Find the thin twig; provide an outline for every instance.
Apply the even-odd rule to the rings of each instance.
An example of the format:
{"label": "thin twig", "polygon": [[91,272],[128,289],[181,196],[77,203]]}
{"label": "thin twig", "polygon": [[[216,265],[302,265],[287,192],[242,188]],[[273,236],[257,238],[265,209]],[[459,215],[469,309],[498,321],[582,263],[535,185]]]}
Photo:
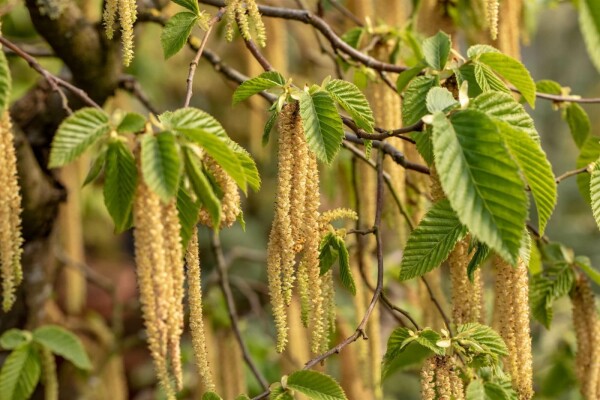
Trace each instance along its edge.
{"label": "thin twig", "polygon": [[338,0],[328,0],[331,5],[337,10],[345,17],[355,23],[357,26],[362,27],[364,26],[363,22],[347,8],[341,4],[340,4]]}
{"label": "thin twig", "polygon": [[589,169],[588,166],[586,166],[581,168],[569,171],[568,171],[557,177],[556,176],[555,182],[558,184],[562,181],[570,177],[585,173],[589,173]]}
{"label": "thin twig", "polygon": [[428,282],[424,276],[421,276],[421,279],[424,284],[425,285],[431,300],[434,304],[438,310],[443,319],[450,336],[451,338],[453,335],[452,330],[450,324],[450,320],[441,306],[441,305],[435,296]]}
{"label": "thin twig", "polygon": [[255,43],[252,39],[244,40],[245,45],[253,56],[258,62],[265,71],[273,71],[274,69],[268,60],[262,54]]}

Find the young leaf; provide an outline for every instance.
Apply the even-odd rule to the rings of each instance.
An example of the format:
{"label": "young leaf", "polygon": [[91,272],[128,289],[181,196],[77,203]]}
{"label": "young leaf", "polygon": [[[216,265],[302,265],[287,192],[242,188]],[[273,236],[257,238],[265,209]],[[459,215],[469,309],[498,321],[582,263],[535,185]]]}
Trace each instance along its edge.
{"label": "young leaf", "polygon": [[459,104],[454,98],[451,92],[444,88],[438,87],[434,87],[427,93],[426,100],[426,106],[429,112],[433,113],[437,111],[446,112],[453,108]]}
{"label": "young leaf", "polygon": [[473,63],[466,63],[459,68],[454,70],[458,85],[460,88],[465,81],[468,83],[468,98],[475,98],[483,92],[477,81],[475,74],[475,68]]}
{"label": "young leaf", "polygon": [[365,31],[365,28],[361,27],[355,27],[345,32],[341,37],[341,39],[352,47],[356,49],[357,49],[360,44],[361,39]]}
{"label": "young leaf", "polygon": [[598,285],[600,285],[600,272],[596,270],[596,269],[592,267],[590,259],[586,257],[579,256],[575,258],[575,264],[585,272],[588,277]]}
{"label": "young leaf", "polygon": [[267,71],[254,78],[249,79],[242,83],[235,91],[233,95],[233,103],[234,105],[258,93],[271,88],[285,85],[285,78],[279,73],[275,71]]}
{"label": "young leaf", "polygon": [[396,83],[396,89],[399,94],[403,92],[407,86],[414,78],[420,74],[423,69],[424,65],[420,63],[416,65],[416,66],[402,72],[398,76]]}
{"label": "young leaf", "polygon": [[373,133],[374,119],[372,111],[366,98],[362,92],[353,84],[343,80],[333,79],[326,84],[325,89],[340,106],[349,113],[359,128],[363,129],[368,133]]}
{"label": "young leaf", "polygon": [[423,41],[422,48],[425,60],[430,67],[436,70],[442,70],[447,62],[451,47],[451,41],[449,36],[440,30],[436,35],[428,38]]}
{"label": "young leaf", "polygon": [[202,400],[222,400],[222,398],[214,392],[205,392],[202,397]]}
{"label": "young leaf", "polygon": [[466,233],[466,229],[461,223],[448,201],[444,199],[438,202],[429,210],[415,230],[411,232],[407,242],[401,264],[400,279],[407,280],[417,276],[421,276],[439,266],[448,256],[456,244]]}
{"label": "young leaf", "polygon": [[161,43],[165,59],[169,58],[181,50],[186,43],[190,34],[198,19],[198,14],[189,12],[185,12],[181,12],[176,14],[168,20],[161,34]]}
{"label": "young leaf", "polygon": [[513,128],[510,124],[498,121],[497,125],[502,136],[509,151],[519,166],[530,188],[537,207],[540,235],[544,233],[548,221],[554,209],[557,199],[557,186],[551,166],[539,142],[535,142],[525,131]]}
{"label": "young leaf", "polygon": [[6,350],[12,350],[16,348],[22,344],[31,341],[31,336],[28,332],[21,330],[12,328],[6,331],[0,337],[0,347]]}
{"label": "young leaf", "polygon": [[197,197],[200,203],[207,209],[214,227],[216,228],[220,226],[221,214],[221,204],[204,172],[202,170],[194,154],[187,149],[184,153],[184,162],[186,174]]}
{"label": "young leaf", "polygon": [[158,195],[164,202],[168,202],[176,195],[181,175],[181,161],[178,146],[176,143],[174,135],[170,132],[161,132],[155,136],[150,134],[144,135],[141,140],[141,167],[144,180],[148,187]]}
{"label": "young leaf", "polygon": [[424,115],[428,114],[426,99],[427,94],[432,87],[437,86],[437,80],[435,77],[425,76],[419,76],[410,82],[404,94],[404,100],[402,103],[402,111],[403,125],[406,126],[412,125],[419,121]]}
{"label": "young leaf", "polygon": [[474,342],[482,349],[484,353],[497,356],[504,356],[508,355],[508,350],[503,340],[498,333],[494,331],[491,327],[477,323],[470,323],[466,324],[460,325],[457,328],[457,333],[456,338],[458,341],[463,340],[470,340]]}
{"label": "young leaf", "polygon": [[332,98],[327,92],[322,91],[318,91],[312,94],[303,92],[300,98],[300,113],[304,130],[309,148],[316,154],[319,159],[327,164],[331,163],[338,152],[344,136],[343,125]]}
{"label": "young leaf", "polygon": [[261,139],[262,146],[266,146],[268,143],[270,138],[270,134],[279,114],[277,111],[272,111],[265,125],[263,132],[262,141]]}
{"label": "young leaf", "polygon": [[455,113],[449,121],[442,112],[434,114],[433,129],[433,144],[436,166],[442,187],[459,219],[477,238],[498,252],[503,258],[512,263],[516,263],[527,212],[527,199],[518,168],[505,148],[494,122],[483,113],[473,110],[465,110]]}
{"label": "young leaf", "polygon": [[[596,136],[590,136],[581,148],[581,152],[576,162],[576,168],[582,168],[587,166],[596,161],[600,156],[600,138]],[[591,204],[590,189],[590,174],[585,173],[577,175],[577,184],[580,192],[586,201]]]}
{"label": "young leaf", "polygon": [[438,343],[442,338],[439,333],[429,328],[424,328],[423,330],[419,331],[415,341],[422,346],[427,348],[436,354],[441,355],[445,355],[445,348],[438,346]]}
{"label": "young leaf", "polygon": [[488,66],[498,74],[516,87],[520,91],[522,95],[533,109],[535,106],[535,100],[536,86],[528,70],[520,62],[513,58],[501,53],[491,52],[478,55],[478,60],[482,63]]}
{"label": "young leaf", "polygon": [[474,45],[469,47],[467,51],[467,55],[470,60],[474,59],[478,56],[482,54],[489,53],[499,53],[501,52],[497,49],[489,45],[484,45],[478,44],[480,45]]}
{"label": "young leaf", "polygon": [[590,121],[588,115],[580,105],[576,103],[571,103],[564,109],[563,116],[569,127],[572,136],[578,148],[581,148],[589,136],[591,127]]}
{"label": "young leaf", "polygon": [[415,132],[410,134],[411,138],[415,141],[417,149],[419,153],[427,163],[429,165],[433,165],[433,146],[431,138],[432,134],[432,128],[430,125],[426,125],[424,130],[421,132]]}
{"label": "young leaf", "polygon": [[558,263],[548,268],[541,274],[535,275],[531,278],[530,287],[530,301],[532,316],[549,330],[553,315],[552,303],[559,298],[568,294],[572,287],[575,279],[574,273],[570,265],[563,263]]}
{"label": "young leaf", "polygon": [[335,239],[336,235],[333,233],[328,233],[322,239],[319,247],[320,273],[322,275],[326,273],[333,265],[338,258],[339,254],[338,253],[336,240]]}
{"label": "young leaf", "polygon": [[486,399],[493,400],[518,400],[519,397],[513,388],[510,379],[506,379],[501,382],[485,382],[484,386],[485,388]]}
{"label": "young leaf", "polygon": [[171,0],[175,3],[187,9],[196,14],[200,12],[198,4],[198,1],[194,0]]}
{"label": "young leaf", "polygon": [[129,227],[130,216],[137,183],[137,170],[134,158],[127,146],[120,140],[116,140],[109,143],[106,154],[106,163],[105,180],[103,190],[105,205],[114,222],[116,231],[121,232],[125,230]]}
{"label": "young leaf", "polygon": [[384,364],[394,359],[403,351],[406,346],[410,341],[407,339],[416,338],[416,334],[405,327],[401,327],[393,330],[388,339],[386,352],[384,356]]}
{"label": "young leaf", "polygon": [[33,333],[33,340],[49,349],[54,353],[61,356],[70,362],[78,368],[85,370],[90,370],[92,365],[84,348],[79,338],[72,333],[59,326],[53,325],[46,325],[36,329]]}
{"label": "young leaf", "polygon": [[101,137],[110,131],[109,120],[108,116],[104,111],[93,108],[84,108],[77,111],[65,119],[58,128],[51,146],[50,158],[48,168],[55,168],[68,164],[77,158]]}
{"label": "young leaf", "polygon": [[0,372],[0,395],[2,399],[13,400],[22,400],[29,399],[38,383],[41,372],[41,365],[38,353],[32,344],[25,344],[14,350],[6,359]]}
{"label": "young leaf", "polygon": [[319,400],[348,400],[342,389],[336,381],[329,376],[316,371],[308,370],[303,370],[292,373],[288,376],[287,383],[287,387],[305,395],[312,399]]}
{"label": "young leaf", "polygon": [[489,247],[483,243],[478,242],[476,251],[469,263],[467,267],[467,275],[470,281],[474,283],[474,274],[477,269],[485,260],[489,255],[491,251]]}
{"label": "young leaf", "polygon": [[296,399],[294,397],[288,390],[284,389],[280,383],[275,383],[270,386],[270,389],[269,400],[292,400]]}
{"label": "young leaf", "polygon": [[599,228],[600,228],[600,159],[595,162],[595,163],[593,168],[591,172],[590,183],[590,190],[591,204],[594,217]]}
{"label": "young leaf", "polygon": [[600,71],[600,9],[596,0],[583,0],[578,2],[579,8],[579,21],[580,29],[586,45],[589,56],[597,70]]}
{"label": "young leaf", "polygon": [[[177,208],[181,229],[180,233],[183,249],[187,249],[188,243],[195,231],[196,226],[201,205],[199,202],[193,200],[183,187],[180,185],[177,197]],[[217,224],[212,226],[218,226]]]}
{"label": "young leaf", "polygon": [[561,95],[562,91],[562,86],[558,83],[554,81],[550,80],[541,80],[536,82],[536,91],[539,93],[544,93],[548,94]]}
{"label": "young leaf", "polygon": [[0,57],[0,113],[3,113],[8,106],[12,87],[12,80],[7,60],[4,52],[1,52]]}
{"label": "young leaf", "polygon": [[478,85],[484,93],[491,91],[510,93],[510,91],[504,82],[494,74],[493,70],[488,66],[479,62],[473,62],[474,71],[474,75]]}
{"label": "young leaf", "polygon": [[337,250],[339,257],[340,275],[340,279],[343,285],[354,295],[356,295],[356,287],[350,268],[349,254],[345,244],[344,239],[338,236],[335,236],[335,239]]}
{"label": "young leaf", "polygon": [[485,390],[483,382],[479,379],[471,381],[467,387],[466,392],[466,400],[486,400]]}
{"label": "young leaf", "polygon": [[146,118],[141,115],[137,113],[131,112],[127,112],[119,124],[117,128],[117,133],[134,133],[139,132],[144,130],[146,122]]}

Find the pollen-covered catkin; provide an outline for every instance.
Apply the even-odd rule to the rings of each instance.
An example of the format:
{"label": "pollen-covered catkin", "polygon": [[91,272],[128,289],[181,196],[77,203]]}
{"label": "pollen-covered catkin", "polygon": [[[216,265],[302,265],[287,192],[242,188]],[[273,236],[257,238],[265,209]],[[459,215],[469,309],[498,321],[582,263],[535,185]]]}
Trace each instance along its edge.
{"label": "pollen-covered catkin", "polygon": [[571,294],[571,298],[573,314],[573,321],[577,342],[577,350],[575,362],[576,366],[576,374],[580,384],[580,391],[585,400],[597,399],[600,394],[599,382],[600,366],[600,323],[595,302],[595,298],[589,282],[586,278],[579,277]]}
{"label": "pollen-covered catkin", "polygon": [[108,39],[112,40],[114,36],[114,24],[115,24],[118,12],[119,0],[105,0],[105,7],[103,13],[103,21],[105,28],[105,32]]}
{"label": "pollen-covered catkin", "polygon": [[17,171],[17,162],[11,123],[9,113],[5,110],[0,121],[0,185],[3,189],[0,193],[0,268],[2,283],[3,308],[5,312],[11,308],[15,300],[15,288],[20,284],[22,277],[21,257],[23,240],[21,230],[21,197]]}
{"label": "pollen-covered catkin", "polygon": [[215,387],[211,371],[209,367],[204,323],[203,319],[202,304],[201,272],[197,231],[195,229],[189,242],[185,258],[187,266],[188,292],[188,297],[190,312],[189,323],[192,339],[192,345],[194,353],[196,366],[204,388],[208,391],[214,391]]}
{"label": "pollen-covered catkin", "polygon": [[452,293],[453,321],[457,324],[463,324],[471,322],[481,322],[482,304],[482,287],[480,270],[477,270],[474,275],[474,281],[472,282],[468,279],[467,272],[467,267],[472,257],[468,250],[470,244],[466,238],[458,242],[448,258],[448,263],[450,267],[450,272],[452,284]]}
{"label": "pollen-covered catkin", "polygon": [[291,231],[294,243],[294,252],[298,253],[302,250],[304,242],[304,232],[302,232],[306,195],[307,172],[309,158],[308,153],[309,150],[307,145],[305,136],[302,129],[300,118],[294,118],[289,134],[291,134],[291,156],[294,163],[292,169],[290,202],[290,217]]}
{"label": "pollen-covered catkin", "polygon": [[241,36],[246,40],[252,40],[254,35],[255,40],[261,47],[265,47],[266,43],[266,30],[257,5],[255,0],[226,0],[226,8],[225,17],[227,21],[226,32],[226,38],[229,42],[233,39],[234,27],[234,23],[238,25]]}
{"label": "pollen-covered catkin", "polygon": [[[235,223],[241,211],[241,201],[238,188],[234,180],[209,156],[205,156],[203,161],[207,169],[213,176],[223,194],[221,201],[221,223],[220,227],[230,227]],[[202,207],[199,214],[199,222],[207,226],[212,227],[212,220],[206,208]]]}
{"label": "pollen-covered catkin", "polygon": [[497,319],[500,333],[507,346],[509,353],[505,365],[512,379],[513,385],[519,395],[520,400],[530,400],[533,395],[532,372],[532,355],[529,319],[528,269],[526,264],[522,259],[518,260],[517,266],[513,267],[499,257],[495,257],[494,264],[497,272],[496,281],[496,305]]}
{"label": "pollen-covered catkin", "polygon": [[121,31],[121,38],[123,50],[123,64],[128,67],[133,59],[134,53],[133,49],[134,45],[134,25],[137,18],[137,5],[136,0],[106,0],[103,15],[103,21],[105,28],[105,32],[108,39],[112,39],[114,35],[114,26],[118,14]]}
{"label": "pollen-covered catkin", "polygon": [[423,366],[421,370],[421,396],[423,400],[436,400],[435,381],[436,361],[436,357],[431,357],[424,361]]}
{"label": "pollen-covered catkin", "polygon": [[499,0],[486,0],[486,16],[487,22],[492,40],[496,40],[498,35],[499,8]]}

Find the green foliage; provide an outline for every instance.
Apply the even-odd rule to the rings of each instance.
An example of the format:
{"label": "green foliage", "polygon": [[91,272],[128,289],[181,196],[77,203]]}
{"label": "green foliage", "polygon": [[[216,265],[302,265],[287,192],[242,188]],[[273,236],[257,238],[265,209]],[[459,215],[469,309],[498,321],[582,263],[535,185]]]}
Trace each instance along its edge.
{"label": "green foliage", "polygon": [[404,71],[398,75],[396,82],[396,88],[398,93],[402,93],[410,82],[417,76],[422,72],[424,65],[420,63],[416,66]]}
{"label": "green foliage", "polygon": [[303,394],[311,399],[320,400],[348,400],[342,389],[336,381],[329,376],[319,372],[310,370],[302,370],[290,374],[287,378],[286,387],[295,391]]}
{"label": "green foliage", "polygon": [[501,92],[510,93],[510,91],[498,76],[494,72],[490,67],[486,65],[479,62],[473,62],[473,71],[477,84],[483,93],[484,92],[497,91]]}
{"label": "green foliage", "polygon": [[165,59],[169,58],[181,50],[186,43],[193,28],[199,20],[198,14],[186,11],[175,14],[166,24],[161,34],[161,43]]}
{"label": "green foliage", "polygon": [[144,181],[152,191],[156,193],[164,202],[168,202],[176,195],[181,175],[181,159],[179,154],[179,150],[172,132],[166,131],[156,134],[158,135],[148,134],[144,135],[141,140],[141,169]]}
{"label": "green foliage", "polygon": [[55,168],[68,164],[77,158],[100,138],[110,132],[109,117],[104,111],[93,108],[84,108],[77,111],[68,117],[62,122],[57,131],[52,142],[48,168]]}
{"label": "green foliage", "polygon": [[419,76],[411,81],[404,94],[404,100],[402,103],[402,113],[403,125],[407,126],[412,125],[419,121],[424,116],[428,113],[426,100],[427,94],[432,87],[438,86],[438,82],[437,78],[430,76]]}
{"label": "green foliage", "polygon": [[12,86],[12,79],[10,71],[6,57],[4,52],[0,52],[0,71],[0,113],[2,113],[8,108]]}
{"label": "green foliage", "polygon": [[467,274],[470,281],[473,282],[474,280],[475,272],[480,265],[487,259],[491,252],[489,247],[484,243],[476,242],[476,248],[475,253],[469,263],[467,267]]}
{"label": "green foliage", "polygon": [[275,71],[267,71],[254,78],[247,80],[237,87],[233,95],[233,103],[234,105],[256,94],[268,89],[285,85],[285,79],[281,74]]}
{"label": "green foliage", "polygon": [[134,112],[127,112],[124,116],[120,122],[116,129],[118,133],[122,134],[125,133],[134,133],[143,131],[145,127],[146,123],[146,118],[139,114]]}
{"label": "green foliage", "polygon": [[350,269],[350,265],[349,254],[345,242],[343,238],[334,233],[327,233],[321,241],[319,249],[320,271],[321,275],[327,272],[338,259],[339,261],[341,283],[354,295],[356,295],[356,285]]}
{"label": "green foliage", "polygon": [[221,205],[218,198],[213,189],[208,178],[202,169],[196,157],[190,149],[184,149],[184,162],[186,174],[193,190],[200,204],[204,206],[210,215],[213,227],[218,228],[221,220]]}
{"label": "green foliage", "polygon": [[108,145],[106,153],[106,168],[105,179],[103,188],[104,196],[104,202],[108,211],[112,218],[117,232],[121,232],[129,228],[131,221],[131,213],[137,182],[137,170],[134,157],[123,141],[119,140],[113,140]]}
{"label": "green foliage", "polygon": [[[596,136],[589,136],[583,146],[581,147],[581,151],[576,163],[576,168],[583,168],[595,162],[600,158],[600,138]],[[577,174],[577,184],[580,192],[586,201],[591,204],[590,189],[590,174]]]}
{"label": "green foliage", "polygon": [[436,70],[442,70],[447,62],[451,47],[451,40],[449,36],[443,32],[440,31],[435,35],[424,40],[422,44],[422,50],[426,63],[432,68]]}
{"label": "green foliage", "polygon": [[438,346],[438,344],[442,338],[440,334],[428,328],[416,332],[404,327],[394,329],[388,339],[386,352],[383,358],[382,371],[382,376],[389,375],[391,368],[399,358],[404,358],[411,349],[418,348],[427,349],[423,353],[428,355],[432,354],[444,355],[447,348]]}
{"label": "green foliage", "polygon": [[8,350],[13,350],[22,344],[30,342],[32,338],[30,333],[22,330],[13,328],[6,331],[0,337],[0,345],[3,349]]}
{"label": "green foliage", "polygon": [[198,4],[198,2],[194,0],[171,0],[175,3],[187,9],[196,14],[200,12]]}
{"label": "green foliage", "polygon": [[536,88],[537,92],[556,95],[561,95],[562,91],[562,86],[558,83],[554,81],[550,80],[541,80],[536,82]]}
{"label": "green foliage", "polygon": [[268,143],[270,138],[270,134],[277,120],[279,113],[275,110],[273,110],[270,114],[265,124],[261,141],[262,146],[266,146]]}
{"label": "green foliage", "polygon": [[578,148],[581,148],[584,144],[589,136],[591,128],[589,117],[583,108],[578,103],[570,103],[564,108],[563,117],[568,124],[572,136]]}
{"label": "green foliage", "polygon": [[294,400],[294,397],[290,392],[283,388],[283,387],[280,383],[276,383],[271,385],[270,389],[269,400]]}
{"label": "green foliage", "polygon": [[488,326],[477,323],[470,323],[457,326],[457,334],[452,341],[455,351],[463,355],[467,360],[490,365],[496,365],[499,361],[501,357],[508,355],[508,350],[504,342],[498,333]]}
{"label": "green foliage", "polygon": [[442,112],[434,114],[433,125],[433,144],[436,166],[442,186],[452,207],[456,212],[460,221],[480,240],[500,254],[503,258],[512,263],[516,263],[523,229],[527,213],[527,200],[517,166],[504,146],[495,123],[483,113],[473,110],[465,110],[454,113],[449,121]]}
{"label": "green foliage", "polygon": [[597,70],[600,71],[600,3],[596,0],[582,0],[578,2],[579,8],[579,23],[581,32],[587,47],[588,53],[589,56]]}
{"label": "green foliage", "polygon": [[350,114],[358,127],[364,130],[368,133],[372,133],[375,121],[371,109],[367,100],[363,93],[353,84],[344,80],[334,79],[325,84],[325,89],[336,102],[345,110]]}
{"label": "green foliage", "polygon": [[553,315],[552,305],[554,301],[569,293],[573,285],[575,279],[575,275],[570,265],[565,262],[556,262],[544,269],[544,272],[531,277],[529,294],[532,316],[541,323],[549,330]]}
{"label": "green foliage", "polygon": [[96,180],[102,171],[104,167],[106,159],[107,153],[107,149],[103,148],[97,155],[93,160],[91,164],[88,172],[82,186],[85,186],[92,182]]}
{"label": "green foliage", "polygon": [[599,228],[600,228],[600,158],[595,162],[591,171],[590,184],[590,193],[592,209],[594,217]]}
{"label": "green foliage", "polygon": [[334,101],[328,93],[323,91],[317,91],[311,94],[307,92],[303,92],[300,96],[300,113],[308,146],[316,155],[319,159],[327,164],[332,162],[340,148],[344,135],[342,122],[336,109]]}
{"label": "green foliage", "polygon": [[29,398],[33,392],[39,381],[41,372],[41,363],[38,353],[33,344],[27,343],[16,348],[6,359],[0,372],[0,395],[3,400],[24,400]]}
{"label": "green foliage", "polygon": [[37,329],[32,333],[34,341],[46,347],[54,353],[63,357],[77,367],[84,370],[90,370],[92,365],[80,340],[72,333],[59,326],[53,325],[46,325]]}
{"label": "green foliage", "polygon": [[446,259],[458,240],[465,236],[466,229],[459,220],[454,210],[450,207],[450,203],[445,199],[438,202],[429,210],[415,230],[411,232],[406,245],[401,265],[400,280],[407,280],[417,276],[421,276],[439,266]]}
{"label": "green foliage", "polygon": [[426,98],[426,105],[427,109],[430,113],[441,112],[447,112],[459,104],[454,98],[451,92],[445,88],[437,87],[433,87],[428,91]]}
{"label": "green foliage", "polygon": [[205,392],[202,397],[202,400],[222,400],[222,398],[220,396],[213,392]]}

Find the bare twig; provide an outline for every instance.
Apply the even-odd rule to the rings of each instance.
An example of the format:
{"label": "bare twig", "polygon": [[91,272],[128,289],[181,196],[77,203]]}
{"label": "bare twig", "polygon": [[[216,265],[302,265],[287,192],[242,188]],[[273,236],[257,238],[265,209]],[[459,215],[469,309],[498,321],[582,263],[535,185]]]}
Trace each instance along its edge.
{"label": "bare twig", "polygon": [[585,173],[589,173],[589,168],[590,167],[587,166],[580,168],[574,170],[568,171],[557,177],[556,177],[555,181],[557,184],[566,179],[570,177]]}
{"label": "bare twig", "polygon": [[447,329],[451,337],[453,336],[452,331],[450,324],[450,320],[443,309],[441,305],[435,296],[428,282],[424,276],[421,276],[421,279],[424,284],[425,285],[431,300],[435,305],[443,319]]}

